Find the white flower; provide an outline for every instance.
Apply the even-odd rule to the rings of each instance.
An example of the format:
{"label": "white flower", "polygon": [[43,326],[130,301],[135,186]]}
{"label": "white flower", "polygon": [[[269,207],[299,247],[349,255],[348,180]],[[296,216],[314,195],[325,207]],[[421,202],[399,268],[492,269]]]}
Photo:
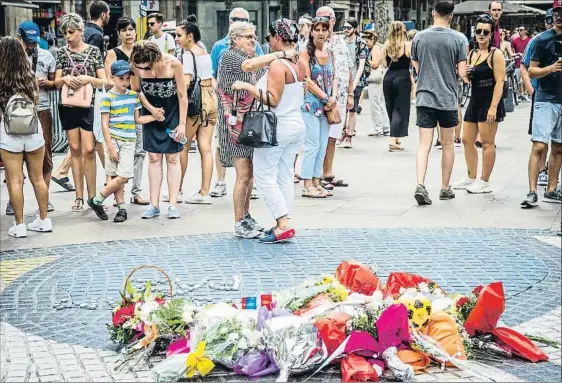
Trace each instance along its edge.
{"label": "white flower", "polygon": [[240,338],[238,333],[232,333],[228,335],[227,339],[230,343],[234,343],[238,341],[239,339]]}
{"label": "white flower", "polygon": [[252,336],[252,331],[248,328],[243,328],[241,331],[241,335],[247,339],[250,339]]}
{"label": "white flower", "polygon": [[449,309],[453,304],[453,300],[451,298],[447,297],[442,297],[436,299],[432,301],[432,314]]}
{"label": "white flower", "polygon": [[138,308],[139,317],[141,321],[147,324],[151,324],[152,323],[149,319],[152,312],[160,307],[160,306],[156,301],[152,300],[151,300],[141,304]]}
{"label": "white flower", "polygon": [[373,293],[372,298],[373,296],[373,300],[380,301],[384,300],[383,299],[383,295],[382,291],[378,290],[377,290]]}
{"label": "white flower", "polygon": [[187,304],[184,307],[184,309],[182,315],[182,319],[186,324],[190,324],[194,321],[195,311],[192,306],[191,306]]}
{"label": "white flower", "polygon": [[248,344],[245,338],[242,337],[239,341],[238,345],[238,349],[244,350],[248,349]]}
{"label": "white flower", "polygon": [[421,293],[422,292],[429,292],[429,286],[424,282],[420,282],[422,283],[419,283],[418,287]]}

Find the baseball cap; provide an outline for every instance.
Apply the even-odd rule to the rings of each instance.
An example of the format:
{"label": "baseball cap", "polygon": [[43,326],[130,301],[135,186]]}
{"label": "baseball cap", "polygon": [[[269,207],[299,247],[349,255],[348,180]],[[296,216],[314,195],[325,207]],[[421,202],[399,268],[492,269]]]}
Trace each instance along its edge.
{"label": "baseball cap", "polygon": [[375,33],[375,27],[373,23],[370,23],[366,25],[363,31],[363,33]]}
{"label": "baseball cap", "polygon": [[111,74],[114,76],[123,76],[124,74],[131,73],[131,69],[130,64],[126,61],[122,60],[118,60],[114,62],[113,62],[111,66]]}
{"label": "baseball cap", "polygon": [[551,8],[547,10],[545,16],[545,21],[549,24],[553,24],[553,9]]}
{"label": "baseball cap", "polygon": [[562,9],[562,2],[559,0],[554,0],[553,3],[552,10],[556,10],[554,9],[560,10],[561,7]]}
{"label": "baseball cap", "polygon": [[28,44],[35,43],[40,43],[40,31],[39,26],[35,23],[31,21],[25,21],[19,25],[17,33],[24,41],[24,42]]}

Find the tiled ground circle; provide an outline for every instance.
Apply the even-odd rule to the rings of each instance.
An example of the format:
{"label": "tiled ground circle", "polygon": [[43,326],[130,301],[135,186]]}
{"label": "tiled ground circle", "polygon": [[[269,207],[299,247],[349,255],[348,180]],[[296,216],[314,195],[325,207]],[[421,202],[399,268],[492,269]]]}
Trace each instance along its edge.
{"label": "tiled ground circle", "polygon": [[[138,265],[153,264],[162,267],[176,281],[175,292],[203,303],[224,299],[238,300],[243,296],[251,296],[294,285],[309,275],[332,273],[343,259],[357,259],[367,264],[377,264],[380,276],[384,278],[392,271],[410,271],[435,279],[447,292],[469,292],[475,285],[501,280],[509,300],[502,321],[512,325],[531,319],[560,305],[560,258],[558,249],[535,240],[532,236],[549,233],[544,231],[507,230],[497,229],[436,230],[396,229],[344,230],[304,231],[294,243],[277,246],[261,245],[254,241],[235,239],[225,234],[94,243],[35,250],[2,252],[2,260],[42,256],[58,256],[57,260],[43,265],[19,277],[2,292],[0,307],[2,320],[30,333],[63,342],[101,348],[108,346],[104,326],[110,319],[111,302],[116,302],[126,274]],[[155,287],[167,292],[163,277],[153,270],[144,270],[132,277],[134,281],[149,279],[162,281]],[[231,285],[234,274],[241,277],[241,290],[210,289],[207,284]],[[208,280],[201,289],[190,292],[189,287],[203,280]],[[61,300],[64,308],[54,308]]]}

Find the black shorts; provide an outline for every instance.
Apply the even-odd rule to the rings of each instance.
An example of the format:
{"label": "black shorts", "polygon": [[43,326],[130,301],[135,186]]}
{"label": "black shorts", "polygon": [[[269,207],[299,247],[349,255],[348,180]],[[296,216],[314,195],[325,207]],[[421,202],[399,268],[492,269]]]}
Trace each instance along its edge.
{"label": "black shorts", "polygon": [[364,88],[360,86],[357,86],[354,91],[354,104],[353,108],[349,110],[349,112],[356,113],[358,110],[360,97],[362,92]]}
{"label": "black shorts", "polygon": [[91,132],[93,131],[93,127],[94,107],[86,108],[65,106],[60,104],[58,106],[59,116],[63,130],[66,131],[78,128]]}
{"label": "black shorts", "polygon": [[427,107],[417,107],[416,109],[417,113],[416,124],[418,127],[425,128],[436,128],[438,123],[441,128],[452,128],[456,127],[459,123],[458,116],[458,110],[450,111],[441,110],[433,108]]}

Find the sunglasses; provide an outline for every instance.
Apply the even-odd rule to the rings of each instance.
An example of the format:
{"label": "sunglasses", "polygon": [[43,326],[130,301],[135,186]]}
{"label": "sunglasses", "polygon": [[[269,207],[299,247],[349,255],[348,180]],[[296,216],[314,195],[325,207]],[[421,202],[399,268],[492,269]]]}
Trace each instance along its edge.
{"label": "sunglasses", "polygon": [[492,33],[491,32],[490,30],[480,29],[476,29],[475,32],[476,35],[488,36]]}
{"label": "sunglasses", "polygon": [[231,20],[231,21],[236,22],[247,22],[250,20],[247,18],[233,17]]}
{"label": "sunglasses", "polygon": [[354,28],[350,26],[344,26],[343,25],[342,30],[351,30]]}
{"label": "sunglasses", "polygon": [[152,70],[152,66],[148,65],[150,66],[144,67],[136,66],[136,69],[145,71],[150,70]]}
{"label": "sunglasses", "polygon": [[156,23],[157,22],[149,22],[148,25],[150,27],[154,26]]}
{"label": "sunglasses", "polygon": [[329,17],[323,16],[320,16],[313,18],[313,23],[318,23],[320,22],[325,23],[329,23],[330,19]]}

